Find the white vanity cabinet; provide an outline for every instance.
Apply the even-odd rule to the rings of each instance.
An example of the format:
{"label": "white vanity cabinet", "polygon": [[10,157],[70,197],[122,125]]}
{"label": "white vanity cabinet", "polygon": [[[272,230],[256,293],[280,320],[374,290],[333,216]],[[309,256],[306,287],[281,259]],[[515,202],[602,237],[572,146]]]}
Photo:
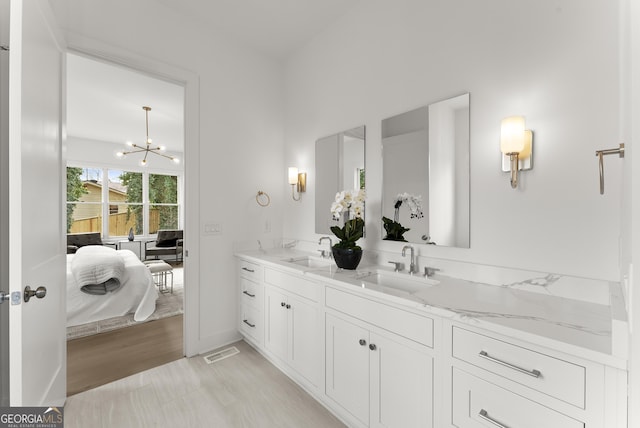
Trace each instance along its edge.
{"label": "white vanity cabinet", "polygon": [[263,272],[263,267],[256,263],[240,259],[238,262],[238,271],[239,297],[238,314],[239,312],[238,325],[239,331],[248,339],[258,346],[262,346],[264,334],[264,316],[263,312],[264,300],[264,287],[262,282]]}
{"label": "white vanity cabinet", "polygon": [[[431,300],[414,300],[368,288],[354,279],[355,275],[306,272],[282,265],[272,259],[247,256],[238,260],[238,332],[270,361],[351,427],[504,428],[627,428],[627,359],[607,352],[607,328],[592,328],[592,324],[557,323],[543,316],[491,317],[486,305],[501,296],[501,289],[468,286],[453,282],[433,291]],[[530,311],[550,302],[537,298],[518,302]],[[473,293],[474,298],[463,300],[464,308],[457,312],[455,305],[461,290]],[[506,314],[515,313],[510,292],[505,304]],[[597,311],[593,322],[597,327],[602,319]]]}
{"label": "white vanity cabinet", "polygon": [[265,273],[265,338],[264,345],[266,350],[286,363],[313,386],[317,386],[320,378],[322,346],[320,324],[321,317],[318,303],[319,285],[298,276],[266,268]]}
{"label": "white vanity cabinet", "polygon": [[451,364],[449,368],[452,381],[451,386],[451,426],[459,428],[480,428],[488,426],[530,428],[544,427],[557,428],[603,428],[626,427],[624,408],[618,405],[625,400],[626,376],[624,371],[531,344],[467,326],[454,324],[449,326],[448,333],[451,340]]}
{"label": "white vanity cabinet", "polygon": [[394,332],[396,320],[400,320],[399,326],[408,321],[427,328],[419,335],[432,344],[432,319],[327,287],[326,301],[329,308],[341,310],[351,307],[349,313],[359,318],[331,311],[326,314],[325,343],[326,361],[325,388],[326,395],[347,412],[363,426],[378,427],[433,427],[433,360],[431,348]]}

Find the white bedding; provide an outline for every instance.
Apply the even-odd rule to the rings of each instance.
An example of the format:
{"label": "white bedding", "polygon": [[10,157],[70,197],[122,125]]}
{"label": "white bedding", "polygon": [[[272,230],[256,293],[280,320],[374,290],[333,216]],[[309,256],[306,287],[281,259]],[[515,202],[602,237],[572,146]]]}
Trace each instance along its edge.
{"label": "white bedding", "polygon": [[122,257],[125,267],[121,287],[116,290],[105,295],[93,295],[81,291],[80,287],[76,284],[74,276],[71,271],[71,264],[75,254],[67,254],[67,326],[73,326],[134,313],[134,321],[142,321],[149,317],[155,310],[155,303],[158,297],[158,292],[153,282],[150,271],[137,257],[131,250],[119,250],[115,252]]}

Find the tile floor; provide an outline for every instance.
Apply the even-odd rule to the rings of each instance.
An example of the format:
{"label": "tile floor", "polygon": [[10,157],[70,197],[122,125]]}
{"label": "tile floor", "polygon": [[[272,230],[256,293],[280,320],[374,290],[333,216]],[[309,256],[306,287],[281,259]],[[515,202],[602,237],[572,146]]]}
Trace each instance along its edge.
{"label": "tile floor", "polygon": [[232,344],[240,350],[239,354],[212,364],[207,364],[201,356],[181,359],[70,397],[65,406],[65,428],[80,427],[199,427],[293,427],[315,428],[344,427],[342,423],[298,386],[243,341]]}

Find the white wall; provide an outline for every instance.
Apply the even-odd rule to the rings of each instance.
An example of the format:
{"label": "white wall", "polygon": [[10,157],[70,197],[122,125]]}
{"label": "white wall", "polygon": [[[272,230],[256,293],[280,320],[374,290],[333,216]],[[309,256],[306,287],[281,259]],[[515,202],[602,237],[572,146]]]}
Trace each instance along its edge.
{"label": "white wall", "polygon": [[[200,284],[185,284],[198,287],[199,322],[196,327],[198,340],[197,351],[204,351],[237,338],[235,307],[235,263],[232,244],[237,240],[248,240],[281,236],[281,203],[286,184],[285,170],[282,155],[282,71],[277,63],[252,52],[238,47],[193,22],[187,22],[157,2],[148,0],[132,1],[67,0],[51,2],[72,47],[81,48],[108,44],[110,51],[127,58],[141,58],[140,63],[160,63],[184,69],[196,74],[199,85],[198,100],[186,99],[199,107],[199,130],[187,129],[187,133],[200,137],[185,142],[185,156],[189,159],[189,153],[198,153],[199,176],[190,176],[189,165],[185,162],[187,193],[190,185],[198,187],[198,213],[187,212],[187,219],[195,218],[200,230],[200,246],[191,248],[189,257],[198,257]],[[222,226],[222,235],[203,235],[204,223],[216,222]],[[258,189],[267,192],[271,198],[271,206],[260,208],[255,199]],[[270,232],[264,233],[267,220],[270,224]]]}
{"label": "white wall", "polygon": [[[309,188],[301,203],[286,202],[284,235],[316,240],[313,230],[314,199],[313,195],[314,177],[313,142],[319,137],[361,125],[367,125],[367,238],[360,242],[366,247],[399,252],[399,247],[381,240],[380,209],[381,179],[380,121],[386,117],[469,91],[471,106],[471,233],[470,250],[419,245],[421,255],[604,279],[619,280],[620,190],[623,161],[610,156],[606,160],[606,195],[598,195],[598,171],[594,150],[618,146],[619,105],[618,4],[609,1],[515,2],[508,0],[433,0],[372,0],[363,2],[339,22],[321,34],[288,61],[285,70],[285,162],[309,172]],[[520,188],[511,190],[508,174],[501,172],[499,145],[500,119],[512,115],[525,115],[528,127],[534,131],[534,169],[520,175]]]}

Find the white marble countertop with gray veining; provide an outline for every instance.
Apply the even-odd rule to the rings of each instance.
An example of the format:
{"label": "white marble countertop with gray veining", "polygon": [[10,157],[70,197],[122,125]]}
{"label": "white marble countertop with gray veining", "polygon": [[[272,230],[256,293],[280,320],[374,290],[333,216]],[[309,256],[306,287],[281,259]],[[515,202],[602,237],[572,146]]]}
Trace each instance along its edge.
{"label": "white marble countertop with gray veining", "polygon": [[[339,270],[333,261],[327,260],[327,267],[309,267],[297,265],[290,261],[316,256],[309,253],[292,249],[277,249],[265,251],[248,251],[235,254],[241,258],[250,259],[278,269],[302,274],[319,282],[374,298],[385,300],[411,308],[423,310],[440,317],[488,329],[495,332],[616,367],[626,369],[626,359],[612,355],[612,313],[611,306],[522,290],[508,285],[497,286],[460,279],[437,273],[427,279],[419,275],[411,276],[407,273],[395,273],[391,268],[376,266],[359,266],[357,270]],[[412,286],[407,288],[389,287],[367,281],[367,276],[378,272],[391,280],[407,280]]]}

